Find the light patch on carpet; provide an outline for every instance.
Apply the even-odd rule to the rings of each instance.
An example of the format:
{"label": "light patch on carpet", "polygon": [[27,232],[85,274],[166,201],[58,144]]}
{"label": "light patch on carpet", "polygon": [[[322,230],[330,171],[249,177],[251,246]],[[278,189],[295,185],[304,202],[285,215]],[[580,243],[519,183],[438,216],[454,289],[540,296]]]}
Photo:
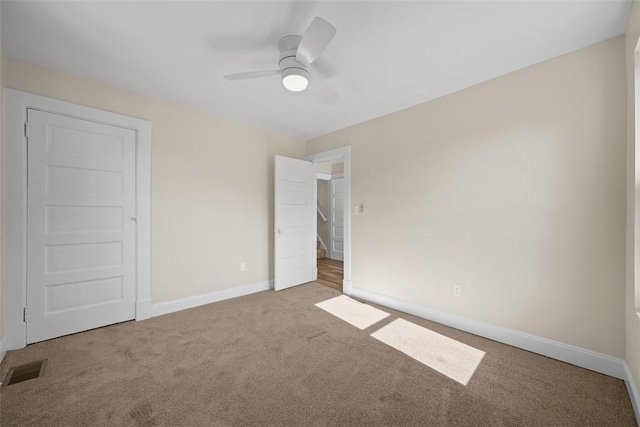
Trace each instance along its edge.
{"label": "light patch on carpet", "polygon": [[437,371],[464,385],[468,383],[485,354],[484,352],[420,326],[402,319],[397,319],[375,332],[371,336],[411,357]]}
{"label": "light patch on carpet", "polygon": [[341,295],[316,304],[316,306],[362,330],[363,330],[389,316],[389,314],[372,306],[356,301],[345,295]]}

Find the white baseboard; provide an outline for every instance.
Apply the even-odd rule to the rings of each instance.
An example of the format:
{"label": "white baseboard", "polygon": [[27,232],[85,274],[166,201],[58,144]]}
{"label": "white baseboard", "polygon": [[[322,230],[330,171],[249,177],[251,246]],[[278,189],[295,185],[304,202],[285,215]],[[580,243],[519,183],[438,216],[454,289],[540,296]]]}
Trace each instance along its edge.
{"label": "white baseboard", "polygon": [[623,360],[588,350],[517,331],[453,315],[354,287],[351,288],[351,296],[371,302],[464,331],[555,359],[614,377],[625,380],[626,376]]}
{"label": "white baseboard", "polygon": [[142,300],[136,301],[136,312],[135,321],[139,321],[151,318],[152,314],[152,303],[150,299],[145,299],[147,300]]}
{"label": "white baseboard", "polygon": [[633,408],[635,413],[636,419],[640,426],[640,394],[637,387],[633,376],[625,360],[623,364],[625,375],[625,384],[627,388]]}
{"label": "white baseboard", "polygon": [[229,288],[214,292],[156,304],[153,304],[151,308],[152,317],[154,317],[179,311],[203,305],[225,300],[271,289],[272,287],[271,281],[265,281],[237,287]]}

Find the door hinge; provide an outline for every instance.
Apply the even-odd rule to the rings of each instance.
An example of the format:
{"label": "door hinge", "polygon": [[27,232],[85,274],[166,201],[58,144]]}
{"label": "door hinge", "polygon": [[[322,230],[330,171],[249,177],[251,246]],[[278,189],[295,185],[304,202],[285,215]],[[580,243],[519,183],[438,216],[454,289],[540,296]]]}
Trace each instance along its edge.
{"label": "door hinge", "polygon": [[27,309],[26,306],[23,310],[23,320],[26,324],[28,318],[27,315]]}
{"label": "door hinge", "polygon": [[24,136],[28,138],[29,138],[29,133],[30,127],[28,122],[25,122],[24,125]]}

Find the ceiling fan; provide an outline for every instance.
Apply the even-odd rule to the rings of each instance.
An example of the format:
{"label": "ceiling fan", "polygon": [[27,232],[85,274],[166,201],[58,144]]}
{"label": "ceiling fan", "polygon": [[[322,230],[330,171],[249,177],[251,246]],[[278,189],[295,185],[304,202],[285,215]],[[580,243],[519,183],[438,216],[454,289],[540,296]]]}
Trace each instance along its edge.
{"label": "ceiling fan", "polygon": [[256,71],[225,75],[224,78],[231,81],[258,78],[276,75],[280,74],[284,88],[294,92],[300,92],[310,87],[317,96],[325,103],[332,104],[340,98],[331,88],[319,79],[311,75],[309,68],[325,50],[335,35],[337,30],[325,20],[316,16],[303,35],[288,35],[281,38],[279,42],[280,55],[279,60],[280,70],[272,70]]}

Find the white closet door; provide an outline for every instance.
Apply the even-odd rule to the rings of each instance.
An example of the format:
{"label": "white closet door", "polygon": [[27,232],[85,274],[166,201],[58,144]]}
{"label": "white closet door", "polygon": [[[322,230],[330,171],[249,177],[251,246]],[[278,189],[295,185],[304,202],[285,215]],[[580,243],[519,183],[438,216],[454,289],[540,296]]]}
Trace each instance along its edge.
{"label": "white closet door", "polygon": [[28,181],[27,328],[27,344],[132,319],[135,315],[136,271],[135,164],[136,158],[135,131],[30,109],[28,113]]}

